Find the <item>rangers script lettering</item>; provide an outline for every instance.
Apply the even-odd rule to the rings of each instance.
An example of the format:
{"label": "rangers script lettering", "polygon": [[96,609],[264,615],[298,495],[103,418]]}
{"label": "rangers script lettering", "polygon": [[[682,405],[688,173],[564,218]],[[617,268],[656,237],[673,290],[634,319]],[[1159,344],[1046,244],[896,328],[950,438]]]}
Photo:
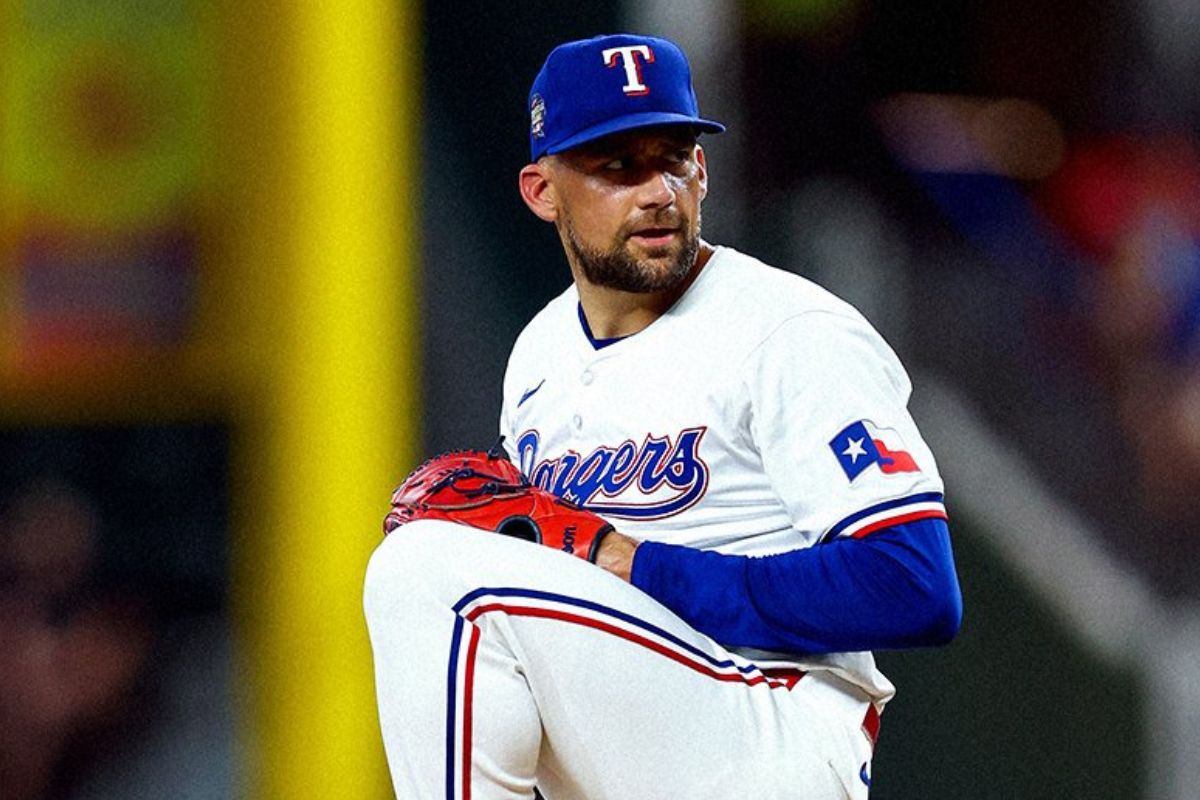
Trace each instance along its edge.
{"label": "rangers script lettering", "polygon": [[[695,504],[708,488],[709,470],[698,451],[707,428],[700,426],[680,431],[673,445],[670,437],[655,437],[648,434],[640,446],[628,439],[616,447],[600,446],[584,457],[571,450],[560,457],[538,461],[540,436],[537,430],[528,430],[518,437],[517,448],[520,467],[533,484],[584,507],[605,515],[633,519],[660,519],[677,514]],[[665,484],[673,492],[668,496],[637,503],[623,498],[621,502],[607,502],[597,496],[616,498],[629,490],[654,498]]]}

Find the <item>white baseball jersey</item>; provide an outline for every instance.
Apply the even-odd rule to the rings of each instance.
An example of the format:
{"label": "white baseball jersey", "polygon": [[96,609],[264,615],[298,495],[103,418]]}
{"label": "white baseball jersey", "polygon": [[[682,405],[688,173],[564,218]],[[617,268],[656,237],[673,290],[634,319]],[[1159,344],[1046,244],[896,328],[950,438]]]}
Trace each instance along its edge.
{"label": "white baseball jersey", "polygon": [[[506,374],[500,427],[511,459],[536,484],[592,509],[632,537],[740,555],[766,555],[808,547],[835,536],[858,536],[917,517],[942,514],[942,486],[933,457],[905,408],[912,385],[894,353],[857,310],[813,283],[725,247],[719,247],[676,305],[641,332],[598,349],[584,328],[574,285],[550,302],[526,327],[514,346]],[[868,652],[788,659],[808,669],[832,669],[882,701],[893,693]],[[742,650],[761,661],[771,655]]]}

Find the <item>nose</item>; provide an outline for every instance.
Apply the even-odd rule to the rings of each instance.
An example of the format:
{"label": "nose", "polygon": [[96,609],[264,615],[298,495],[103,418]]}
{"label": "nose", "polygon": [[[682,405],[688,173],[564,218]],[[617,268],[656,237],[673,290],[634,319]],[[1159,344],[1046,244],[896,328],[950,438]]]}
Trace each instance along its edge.
{"label": "nose", "polygon": [[675,189],[671,181],[671,177],[664,171],[656,170],[649,170],[645,179],[639,188],[638,202],[641,208],[663,208],[668,207],[674,203],[676,195]]}

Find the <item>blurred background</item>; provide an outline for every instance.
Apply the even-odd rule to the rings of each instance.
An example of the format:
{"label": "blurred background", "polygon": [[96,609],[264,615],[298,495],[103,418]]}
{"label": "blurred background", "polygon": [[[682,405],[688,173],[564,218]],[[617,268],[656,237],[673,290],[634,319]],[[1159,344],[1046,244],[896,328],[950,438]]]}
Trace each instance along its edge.
{"label": "blurred background", "polygon": [[520,204],[514,176],[527,159],[527,88],[547,52],[559,41],[624,29],[669,36],[691,55],[702,110],[731,129],[704,142],[711,171],[705,236],[816,280],[857,305],[896,348],[914,377],[913,411],[942,463],[967,611],[959,640],[942,651],[879,654],[900,692],[886,714],[875,766],[874,798],[1194,798],[1200,782],[1200,146],[1200,8],[1179,0],[928,0],[752,0],[403,3],[366,0],[265,4],[179,0],[0,0],[0,798],[388,798],[359,590],[391,488],[416,462],[439,450],[493,443],[508,348],[523,324],[569,281],[557,237]]}

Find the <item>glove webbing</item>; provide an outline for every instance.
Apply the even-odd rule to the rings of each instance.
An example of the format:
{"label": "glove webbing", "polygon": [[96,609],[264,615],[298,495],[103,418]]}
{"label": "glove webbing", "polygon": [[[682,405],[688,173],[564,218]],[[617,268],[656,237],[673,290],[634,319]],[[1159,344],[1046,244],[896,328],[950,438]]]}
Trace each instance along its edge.
{"label": "glove webbing", "polygon": [[[479,498],[478,502],[452,505],[448,505],[425,502],[426,507],[439,510],[448,510],[480,507],[490,502],[492,497],[508,494],[518,494],[526,490],[529,486],[528,482],[512,483],[504,480],[496,475],[479,471],[470,467],[457,469],[435,482],[430,488],[430,493],[435,493],[449,487],[453,487],[463,496],[469,498]],[[459,488],[456,482],[472,478],[483,478],[486,482],[475,488]]]}

